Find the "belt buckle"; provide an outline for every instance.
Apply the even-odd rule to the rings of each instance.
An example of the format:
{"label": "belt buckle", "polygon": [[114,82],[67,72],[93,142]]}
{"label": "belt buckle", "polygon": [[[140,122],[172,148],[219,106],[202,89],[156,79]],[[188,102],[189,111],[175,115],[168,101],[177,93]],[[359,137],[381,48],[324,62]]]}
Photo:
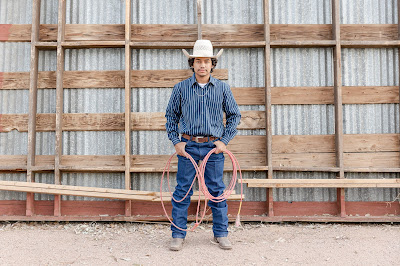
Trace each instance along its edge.
{"label": "belt buckle", "polygon": [[201,139],[205,137],[203,136],[196,136],[195,138],[195,142],[199,143],[199,139]]}

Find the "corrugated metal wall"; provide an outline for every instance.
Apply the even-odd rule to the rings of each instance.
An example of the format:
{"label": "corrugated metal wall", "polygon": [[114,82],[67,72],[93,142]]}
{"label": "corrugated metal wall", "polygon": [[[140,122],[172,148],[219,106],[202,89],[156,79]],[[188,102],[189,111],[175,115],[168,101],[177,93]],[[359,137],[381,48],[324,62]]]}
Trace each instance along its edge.
{"label": "corrugated metal wall", "polygon": [[[272,86],[333,86],[333,53],[331,48],[280,49],[272,49],[271,58]],[[398,49],[342,49],[343,86],[367,85],[398,86],[399,82]],[[273,135],[288,135],[334,134],[334,105],[274,105],[272,109]],[[366,105],[344,105],[344,134],[375,133],[399,133],[399,104],[370,104]],[[196,24],[196,0],[132,0],[132,23],[149,24]],[[228,83],[233,87],[264,87],[264,59],[263,49],[226,49],[217,67],[230,69]],[[327,0],[270,0],[270,22],[274,24],[331,24],[331,2]],[[100,88],[96,89],[64,89],[64,112],[69,113],[81,112],[96,113],[124,112],[124,88]],[[203,24],[263,24],[262,0],[203,0]],[[64,132],[63,153],[73,155],[124,155],[124,132],[109,132]],[[124,24],[124,0],[68,0],[67,5],[67,23],[80,24]],[[341,0],[341,23],[397,23],[397,0],[378,1],[374,0]],[[124,70],[124,49],[82,49],[66,51],[65,70]],[[188,66],[184,55],[178,50],[133,50],[132,57],[133,69],[183,69]],[[164,112],[172,88],[134,88],[132,92],[132,112]],[[174,151],[164,131],[139,131],[132,133],[132,154],[168,154]],[[30,43],[0,43],[0,72],[29,71]],[[64,173],[62,184],[119,188],[124,188],[124,174]],[[0,0],[0,23],[21,24],[31,24],[32,0]],[[274,201],[336,201],[336,189],[299,189],[275,189]],[[0,90],[0,113],[28,113],[28,90]],[[0,154],[12,155],[27,154],[27,133],[13,132],[0,134]],[[358,201],[393,200],[397,189],[347,189],[346,200]],[[161,174],[133,174],[132,189],[149,190],[158,190]],[[55,132],[38,132],[37,137],[37,154],[54,155]],[[55,113],[55,89],[38,91],[38,113]],[[42,1],[40,23],[57,24],[57,0]],[[41,51],[39,57],[39,71],[56,70],[56,51]],[[275,178],[333,178],[335,174],[329,173],[275,172]],[[246,200],[266,200],[265,189],[245,188]],[[347,178],[398,178],[397,174],[354,174],[347,174]],[[0,199],[25,199],[24,193],[0,191]],[[27,174],[0,174],[2,180],[25,180]],[[50,174],[37,174],[37,182],[53,183],[54,176]],[[265,135],[265,130],[240,130],[239,135]],[[265,178],[265,173],[246,172],[244,178]],[[241,110],[264,110],[264,106],[240,106]],[[37,195],[35,199],[52,199],[51,195]],[[83,199],[79,197],[63,196],[63,199]],[[228,180],[230,176],[226,174],[224,179]]]}

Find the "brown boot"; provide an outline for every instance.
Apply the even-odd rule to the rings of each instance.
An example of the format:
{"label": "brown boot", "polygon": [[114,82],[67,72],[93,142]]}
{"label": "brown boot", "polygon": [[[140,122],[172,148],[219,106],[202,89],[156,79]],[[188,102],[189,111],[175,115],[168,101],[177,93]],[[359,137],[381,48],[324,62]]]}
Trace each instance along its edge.
{"label": "brown boot", "polygon": [[183,246],[184,240],[183,238],[172,238],[171,242],[170,243],[170,250],[173,251],[177,251],[181,250]]}
{"label": "brown boot", "polygon": [[232,245],[228,238],[226,237],[214,237],[214,241],[219,244],[219,246],[221,249],[228,250],[232,249]]}

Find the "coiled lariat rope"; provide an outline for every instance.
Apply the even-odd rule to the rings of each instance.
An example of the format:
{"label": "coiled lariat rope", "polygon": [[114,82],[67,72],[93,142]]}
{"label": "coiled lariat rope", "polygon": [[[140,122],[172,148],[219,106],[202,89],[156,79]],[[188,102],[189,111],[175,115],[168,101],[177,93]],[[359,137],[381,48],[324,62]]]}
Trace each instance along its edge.
{"label": "coiled lariat rope", "polygon": [[[197,226],[202,222],[206,214],[207,200],[218,203],[228,199],[233,191],[237,181],[237,171],[239,170],[240,175],[241,191],[241,195],[239,208],[235,224],[236,226],[240,226],[240,213],[242,204],[243,196],[243,188],[242,175],[241,171],[240,166],[235,156],[228,150],[225,151],[231,159],[232,163],[233,172],[232,177],[230,183],[225,190],[221,195],[215,197],[209,193],[208,189],[205,182],[204,175],[205,170],[207,162],[209,158],[216,150],[216,148],[214,148],[205,156],[200,166],[200,168],[192,157],[187,153],[187,158],[191,161],[196,171],[196,174],[191,185],[186,194],[182,199],[178,200],[174,198],[171,191],[169,179],[170,165],[172,160],[175,156],[176,152],[171,156],[165,166],[161,180],[160,189],[160,197],[162,206],[165,214],[169,221],[177,228],[183,231],[194,231]],[[184,229],[177,226],[170,218],[165,208],[163,200],[162,193],[163,181],[165,173],[167,173],[167,180],[168,188],[171,198],[176,202],[182,202],[188,195],[192,188],[194,184],[196,179],[198,180],[199,189],[199,193],[196,216],[196,222],[194,226],[190,229]],[[204,195],[204,209],[201,216],[199,221],[200,206],[201,200],[201,194]]]}

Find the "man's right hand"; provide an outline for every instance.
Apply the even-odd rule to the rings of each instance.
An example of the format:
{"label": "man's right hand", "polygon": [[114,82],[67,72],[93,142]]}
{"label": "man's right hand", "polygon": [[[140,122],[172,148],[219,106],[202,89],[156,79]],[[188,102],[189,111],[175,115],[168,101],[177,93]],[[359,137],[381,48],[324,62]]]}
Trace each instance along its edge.
{"label": "man's right hand", "polygon": [[180,142],[178,143],[174,146],[177,154],[184,157],[187,157],[187,154],[185,150],[186,142]]}

